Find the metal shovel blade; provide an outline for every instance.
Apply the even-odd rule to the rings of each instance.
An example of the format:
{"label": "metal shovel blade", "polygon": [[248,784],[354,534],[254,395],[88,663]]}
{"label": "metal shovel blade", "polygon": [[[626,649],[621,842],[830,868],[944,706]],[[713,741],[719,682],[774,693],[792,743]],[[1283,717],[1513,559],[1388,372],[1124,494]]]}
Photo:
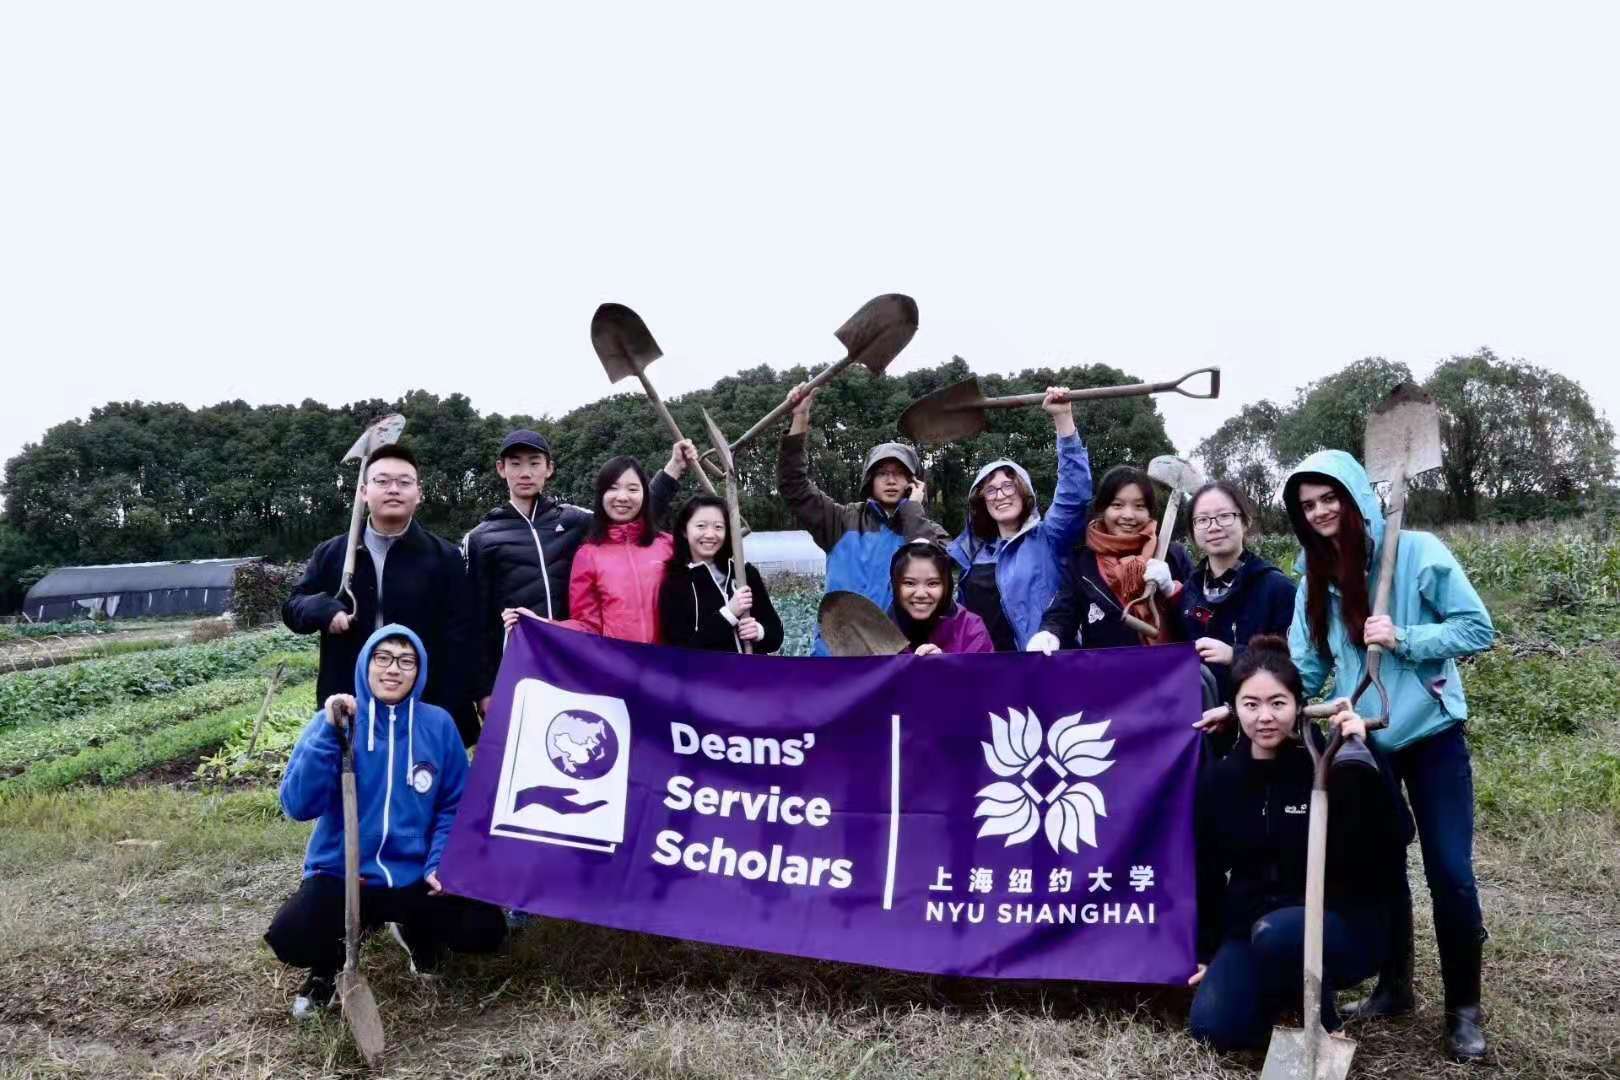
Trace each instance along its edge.
{"label": "metal shovel blade", "polygon": [[364,460],[381,447],[396,444],[406,425],[406,418],[400,414],[390,414],[375,421],[367,428],[345,454],[341,460],[345,462],[360,460]]}
{"label": "metal shovel blade", "polygon": [[603,303],[593,315],[590,329],[592,344],[611,382],[638,374],[663,355],[645,323],[633,310],[623,304]]}
{"label": "metal shovel blade", "polygon": [[1354,1040],[1337,1034],[1324,1034],[1316,1042],[1316,1063],[1314,1075],[1309,1072],[1309,1035],[1305,1030],[1277,1026],[1274,1030],[1259,1080],[1346,1080],[1357,1045]]}
{"label": "metal shovel blade", "polygon": [[817,613],[822,635],[833,657],[898,655],[910,642],[888,616],[864,595],[846,591],[832,591],[824,597]]}
{"label": "metal shovel blade", "polygon": [[881,375],[890,363],[908,344],[917,330],[919,319],[918,307],[914,299],[904,294],[883,294],[867,302],[836,331],[835,335],[846,348],[850,360],[866,367],[874,374]]}
{"label": "metal shovel blade", "polygon": [[974,437],[988,430],[986,412],[980,405],[985,399],[977,378],[970,378],[929,394],[910,405],[899,418],[898,427],[911,440],[918,443],[941,444]]}
{"label": "metal shovel blade", "polygon": [[1443,462],[1438,408],[1428,394],[1412,383],[1403,383],[1373,410],[1366,423],[1364,453],[1367,474],[1373,482],[1392,481],[1402,475],[1409,478],[1441,466]]}
{"label": "metal shovel blade", "polygon": [[1147,471],[1150,478],[1169,487],[1174,497],[1178,493],[1191,493],[1204,484],[1204,476],[1198,467],[1185,459],[1172,455],[1160,455],[1150,460]]}
{"label": "metal shovel blade", "polygon": [[343,1014],[357,1046],[368,1065],[375,1065],[384,1053],[384,1033],[379,1009],[371,989],[364,976],[358,972],[345,969],[339,972],[338,985]]}

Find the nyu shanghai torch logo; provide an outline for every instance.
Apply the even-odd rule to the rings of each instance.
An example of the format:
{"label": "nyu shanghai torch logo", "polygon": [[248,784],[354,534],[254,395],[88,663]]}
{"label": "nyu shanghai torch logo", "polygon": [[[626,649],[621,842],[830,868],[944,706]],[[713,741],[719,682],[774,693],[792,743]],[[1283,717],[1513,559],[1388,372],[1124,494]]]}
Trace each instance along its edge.
{"label": "nyu shanghai torch logo", "polygon": [[630,720],[623,699],[576,693],[530,677],[516,687],[490,829],[494,835],[611,852],[623,841],[629,770]]}
{"label": "nyu shanghai torch logo", "polygon": [[1113,767],[1109,757],[1116,740],[1103,738],[1110,720],[1084,724],[1080,712],[1058,719],[1045,734],[1035,713],[1009,709],[1006,719],[990,714],[992,741],[981,742],[987,766],[1002,779],[976,792],[980,801],[973,816],[986,818],[977,836],[1005,836],[1004,847],[1027,842],[1044,825],[1045,836],[1055,852],[1078,853],[1080,843],[1097,848],[1097,818],[1107,816],[1103,792],[1091,780]]}

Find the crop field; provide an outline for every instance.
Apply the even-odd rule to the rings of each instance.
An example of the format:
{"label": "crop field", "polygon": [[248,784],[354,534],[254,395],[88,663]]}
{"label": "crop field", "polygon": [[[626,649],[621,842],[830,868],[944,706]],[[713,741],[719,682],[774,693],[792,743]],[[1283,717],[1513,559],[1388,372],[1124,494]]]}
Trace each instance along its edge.
{"label": "crop field", "polygon": [[[259,936],[297,880],[307,828],[280,816],[273,785],[313,704],[314,642],[275,629],[0,675],[0,1077],[310,1077],[366,1075],[339,1017],[297,1025],[285,1013],[298,978],[275,961]],[[632,1077],[1255,1078],[1259,1058],[1211,1053],[1185,1037],[1186,990],[931,978],[691,944],[541,919],[494,957],[453,959],[431,985],[410,978],[400,949],[384,934],[367,943],[362,959],[382,1008],[392,1048],[381,1074],[393,1077]],[[1582,524],[1446,533],[1490,605],[1501,635],[1495,648],[1465,664],[1478,811],[1477,860],[1489,932],[1485,992],[1493,1054],[1482,1067],[1448,1066],[1439,1055],[1440,985],[1416,844],[1410,854],[1418,895],[1418,1013],[1406,1019],[1355,1024],[1357,1077],[1620,1078],[1620,599],[1620,539]],[[810,582],[777,588],[792,651],[806,651],[817,597]],[[286,671],[255,736],[271,670]],[[1264,553],[1289,567],[1293,544],[1270,540]]]}

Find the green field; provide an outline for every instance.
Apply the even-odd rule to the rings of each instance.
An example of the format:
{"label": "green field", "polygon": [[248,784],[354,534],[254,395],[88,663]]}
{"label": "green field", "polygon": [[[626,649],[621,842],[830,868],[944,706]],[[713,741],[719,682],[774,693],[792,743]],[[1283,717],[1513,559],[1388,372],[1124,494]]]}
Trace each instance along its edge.
{"label": "green field", "polygon": [[[312,703],[313,642],[275,630],[0,678],[0,1056],[0,1077],[354,1077],[365,1074],[339,1019],[295,1027],[284,1011],[297,979],[273,960],[258,936],[296,879],[307,828],[281,818],[272,786]],[[927,978],[683,943],[543,920],[496,957],[455,960],[436,985],[414,983],[391,939],[373,940],[363,954],[393,1043],[384,1076],[735,1077],[1255,1077],[1258,1060],[1209,1053],[1184,1036],[1185,991]],[[1486,997],[1494,1053],[1483,1068],[1448,1067],[1439,1059],[1439,987],[1426,897],[1419,885],[1419,1014],[1399,1022],[1358,1024],[1355,1077],[1620,1078],[1620,687],[1620,541],[1574,526],[1450,535],[1503,631],[1496,649],[1466,664],[1478,806],[1477,860],[1488,926]],[[816,597],[784,592],[777,600],[798,651],[806,647]],[[286,660],[289,672],[251,757],[244,751],[271,669]],[[1266,552],[1287,561],[1289,544],[1272,542]]]}

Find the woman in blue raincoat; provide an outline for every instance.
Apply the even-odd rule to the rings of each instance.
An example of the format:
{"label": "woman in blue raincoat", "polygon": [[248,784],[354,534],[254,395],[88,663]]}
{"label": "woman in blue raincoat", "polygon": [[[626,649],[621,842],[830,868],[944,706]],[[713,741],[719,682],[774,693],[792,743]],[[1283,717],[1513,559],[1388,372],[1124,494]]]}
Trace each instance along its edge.
{"label": "woman in blue raincoat", "polygon": [[982,618],[998,651],[1019,651],[1039,629],[1042,617],[1057,590],[1065,561],[1085,528],[1086,506],[1093,492],[1087,451],[1077,431],[1066,387],[1048,387],[1042,407],[1054,420],[1059,475],[1052,505],[1043,519],[1027,470],[1009,459],[994,460],[980,468],[969,490],[967,525],[947,548],[959,570],[958,604]]}
{"label": "woman in blue raincoat", "polygon": [[[1471,767],[1462,728],[1468,711],[1457,659],[1490,648],[1495,634],[1490,617],[1453,553],[1432,533],[1401,531],[1388,616],[1374,616],[1370,608],[1386,529],[1380,502],[1361,464],[1344,451],[1329,450],[1310,455],[1292,472],[1285,485],[1284,501],[1302,548],[1303,575],[1289,633],[1290,651],[1309,695],[1318,693],[1331,675],[1338,693],[1352,692],[1364,675],[1367,645],[1378,644],[1386,651],[1380,674],[1390,697],[1389,726],[1373,735],[1406,792],[1417,825],[1430,892],[1445,993],[1447,1051],[1455,1060],[1479,1060],[1486,1051],[1480,995],[1484,927],[1472,863],[1473,791]],[[1391,954],[1372,997],[1353,1010],[1355,1015],[1394,1015],[1412,1010],[1412,927],[1409,897],[1391,943]],[[1363,715],[1374,715],[1380,702],[1371,690],[1356,703]]]}

